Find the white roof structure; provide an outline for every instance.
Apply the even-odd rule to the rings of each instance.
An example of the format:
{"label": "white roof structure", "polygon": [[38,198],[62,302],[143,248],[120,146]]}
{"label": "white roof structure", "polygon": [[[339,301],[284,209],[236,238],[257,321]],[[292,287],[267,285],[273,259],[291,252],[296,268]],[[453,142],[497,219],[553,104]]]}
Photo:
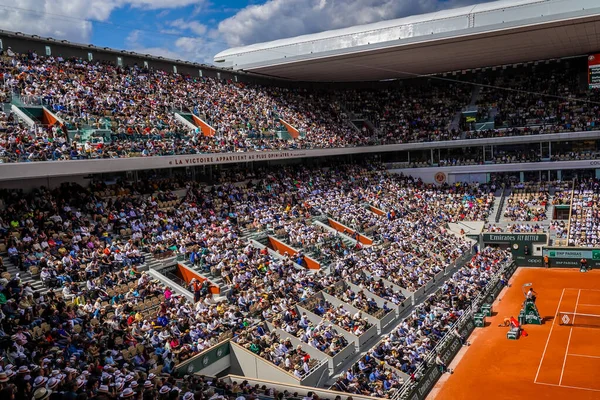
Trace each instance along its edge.
{"label": "white roof structure", "polygon": [[571,56],[600,52],[600,0],[503,0],[499,1],[375,23],[229,49],[214,56],[216,65],[279,78],[303,81],[370,81],[429,74]]}

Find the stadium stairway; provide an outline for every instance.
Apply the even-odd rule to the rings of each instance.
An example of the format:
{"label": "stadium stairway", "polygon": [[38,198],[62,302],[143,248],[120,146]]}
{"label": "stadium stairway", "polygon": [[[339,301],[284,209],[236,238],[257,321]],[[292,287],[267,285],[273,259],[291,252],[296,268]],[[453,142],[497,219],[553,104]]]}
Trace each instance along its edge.
{"label": "stadium stairway", "polygon": [[40,293],[46,292],[49,289],[45,287],[39,277],[34,277],[28,272],[23,272],[18,269],[18,267],[13,264],[7,256],[2,256],[3,263],[11,277],[11,279],[15,277],[17,273],[21,274],[19,275],[23,284],[30,283],[33,290]]}
{"label": "stadium stairway", "polygon": [[502,192],[503,190],[504,189],[500,188],[495,191],[494,196],[494,201],[492,209],[491,209],[486,221],[489,225],[491,222],[491,224],[495,223],[496,215],[498,214],[498,210],[501,206]]}
{"label": "stadium stairway", "polygon": [[469,105],[469,107],[475,108],[475,112],[477,109],[477,102],[478,102],[481,89],[481,86],[477,85],[474,85],[473,88]]}
{"label": "stadium stairway", "polygon": [[220,288],[221,295],[225,295],[231,288],[223,279],[220,275],[214,275],[210,272],[206,272],[200,265],[195,265],[190,262],[188,258],[178,262],[184,265],[192,270],[202,277],[208,280]]}
{"label": "stadium stairway", "polygon": [[176,260],[176,256],[170,257],[160,260],[156,259],[152,254],[146,251],[140,252],[145,259],[145,263],[138,268],[139,271],[144,271],[150,269],[155,269]]}
{"label": "stadium stairway", "polygon": [[[50,288],[45,287],[39,276],[33,276],[28,272],[20,271],[17,266],[13,264],[6,253],[0,256],[7,271],[10,274],[11,278],[15,277],[18,272],[23,284],[30,283],[34,292],[39,293],[46,293]],[[142,252],[142,254],[145,258],[146,262],[138,267],[138,272],[147,271],[150,267],[162,266],[163,263],[167,263],[175,261],[177,257],[171,257],[164,260],[156,260],[149,252]]]}
{"label": "stadium stairway", "polygon": [[512,188],[506,188],[504,191],[504,197],[505,201],[500,204],[501,205],[501,209],[499,211],[499,216],[500,216],[499,220],[496,220],[496,222],[509,222],[509,220],[504,217],[504,214],[508,205],[508,201],[507,201],[510,196],[512,192]]}

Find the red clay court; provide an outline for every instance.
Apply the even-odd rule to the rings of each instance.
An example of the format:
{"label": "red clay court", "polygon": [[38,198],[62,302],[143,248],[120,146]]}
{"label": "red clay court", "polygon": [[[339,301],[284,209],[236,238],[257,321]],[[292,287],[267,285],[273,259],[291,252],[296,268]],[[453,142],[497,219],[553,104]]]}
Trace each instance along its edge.
{"label": "red clay court", "polygon": [[[450,366],[456,370],[453,375],[444,374],[428,398],[439,400],[476,399],[547,399],[566,398],[570,400],[591,399],[600,399],[600,317],[576,316],[574,325],[562,325],[559,317],[555,318],[558,312],[574,312],[580,314],[600,315],[600,271],[580,272],[576,269],[519,268],[511,280],[512,287],[505,289],[493,305],[493,316],[486,319],[486,328],[477,328],[470,337],[471,346],[463,348]],[[524,283],[531,283],[538,294],[537,304],[540,315],[546,321],[541,325],[524,325],[529,336],[517,340],[508,340],[505,335],[509,328],[497,326],[507,317],[518,316],[524,297],[521,288]]]}

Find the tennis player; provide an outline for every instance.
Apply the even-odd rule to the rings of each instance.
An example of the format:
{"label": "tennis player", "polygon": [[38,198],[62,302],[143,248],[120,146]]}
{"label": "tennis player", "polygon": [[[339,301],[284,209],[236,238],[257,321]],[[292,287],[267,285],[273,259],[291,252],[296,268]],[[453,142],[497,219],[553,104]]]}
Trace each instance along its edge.
{"label": "tennis player", "polygon": [[534,303],[536,302],[537,294],[537,292],[532,288],[534,287],[530,287],[529,291],[527,292],[526,299],[533,302]]}

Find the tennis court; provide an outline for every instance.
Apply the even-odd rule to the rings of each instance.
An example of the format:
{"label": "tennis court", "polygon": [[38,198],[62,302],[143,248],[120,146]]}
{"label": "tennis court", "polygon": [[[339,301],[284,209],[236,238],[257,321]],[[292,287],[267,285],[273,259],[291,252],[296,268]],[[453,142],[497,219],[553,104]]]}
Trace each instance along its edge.
{"label": "tennis court", "polygon": [[[470,399],[484,397],[488,400],[503,399],[543,399],[568,398],[574,400],[600,398],[600,382],[597,378],[600,365],[600,271],[581,273],[576,269],[557,269],[527,268],[518,270],[512,279],[510,288],[505,288],[493,306],[494,315],[485,321],[490,323],[484,328],[477,328],[471,338],[472,346],[463,348],[451,366],[455,371],[453,375],[445,374],[428,398],[439,400]],[[522,287],[526,283],[531,283],[538,294],[537,304],[540,314],[546,321],[541,325],[524,325],[529,336],[514,340],[505,339],[508,328],[498,326],[506,317],[517,316],[524,298]]]}
{"label": "tennis court", "polygon": [[552,385],[590,391],[598,391],[597,395],[600,399],[600,383],[595,372],[600,370],[600,347],[598,343],[600,336],[600,289],[578,288],[564,288],[557,306],[557,317],[553,322],[534,382],[543,385]]}

